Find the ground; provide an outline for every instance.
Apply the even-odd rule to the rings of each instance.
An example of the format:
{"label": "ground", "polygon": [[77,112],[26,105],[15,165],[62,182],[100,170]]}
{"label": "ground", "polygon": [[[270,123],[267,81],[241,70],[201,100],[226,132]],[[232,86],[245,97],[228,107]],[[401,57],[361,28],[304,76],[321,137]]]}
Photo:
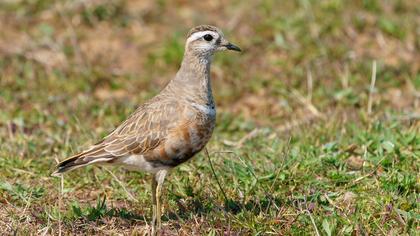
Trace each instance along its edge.
{"label": "ground", "polygon": [[63,179],[50,177],[56,163],[98,141],[122,121],[140,104],[157,93],[175,74],[181,62],[185,37],[191,27],[202,23],[218,25],[224,32],[227,38],[244,49],[242,53],[223,53],[215,57],[212,69],[213,90],[218,109],[216,131],[207,147],[211,162],[203,152],[173,171],[165,184],[164,197],[163,235],[415,235],[419,233],[420,147],[420,5],[418,1],[391,0],[387,1],[371,0],[343,1],[337,0],[261,1],[150,1],[116,0],[57,1],[49,0],[10,0],[0,2],[0,211],[0,232],[21,235],[95,234],[99,235],[132,234],[146,234],[151,217],[150,176],[113,167],[88,167],[66,174]]}

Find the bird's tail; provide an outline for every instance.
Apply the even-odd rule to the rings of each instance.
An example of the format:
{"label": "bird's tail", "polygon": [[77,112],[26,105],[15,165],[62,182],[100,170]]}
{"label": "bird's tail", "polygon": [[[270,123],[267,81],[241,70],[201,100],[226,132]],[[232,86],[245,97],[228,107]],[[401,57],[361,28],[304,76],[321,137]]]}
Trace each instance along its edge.
{"label": "bird's tail", "polygon": [[88,150],[90,151],[80,153],[71,157],[70,157],[63,161],[58,164],[56,168],[58,168],[50,175],[55,176],[59,176],[63,173],[69,171],[88,165],[96,163],[107,162],[111,161],[113,158],[113,156],[109,156],[103,155],[101,156],[91,155],[93,150]]}

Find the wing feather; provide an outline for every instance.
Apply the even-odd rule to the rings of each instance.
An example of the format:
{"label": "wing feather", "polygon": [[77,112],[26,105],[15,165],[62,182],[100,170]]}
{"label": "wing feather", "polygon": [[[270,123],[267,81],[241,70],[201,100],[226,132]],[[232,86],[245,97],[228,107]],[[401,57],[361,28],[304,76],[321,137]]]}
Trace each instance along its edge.
{"label": "wing feather", "polygon": [[159,104],[151,103],[140,106],[131,116],[112,132],[102,140],[87,150],[65,160],[59,164],[56,173],[60,173],[93,163],[104,162],[111,162],[121,157],[136,154],[144,154],[159,147],[160,144],[164,143],[167,136],[170,131],[179,124],[180,117],[179,113],[182,108],[177,102],[171,101],[159,101]]}

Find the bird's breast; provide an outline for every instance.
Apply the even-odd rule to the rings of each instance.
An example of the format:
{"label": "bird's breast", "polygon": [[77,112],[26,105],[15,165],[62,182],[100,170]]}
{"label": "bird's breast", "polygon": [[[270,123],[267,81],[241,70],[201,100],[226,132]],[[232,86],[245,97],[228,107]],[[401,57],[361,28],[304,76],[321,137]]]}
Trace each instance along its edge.
{"label": "bird's breast", "polygon": [[155,150],[153,152],[154,159],[161,164],[173,167],[178,165],[188,160],[204,148],[204,147],[211,138],[215,124],[215,109],[201,107],[196,105],[194,110],[184,111],[183,116],[183,120],[170,131],[164,143],[163,143]]}

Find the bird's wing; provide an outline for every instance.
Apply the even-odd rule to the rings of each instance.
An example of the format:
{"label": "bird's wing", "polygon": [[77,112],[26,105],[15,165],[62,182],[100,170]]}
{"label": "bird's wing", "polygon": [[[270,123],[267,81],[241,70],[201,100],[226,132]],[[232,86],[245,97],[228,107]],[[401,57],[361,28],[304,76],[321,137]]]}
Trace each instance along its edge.
{"label": "bird's wing", "polygon": [[[162,142],[165,140],[169,131],[179,123],[179,111],[177,102],[160,102],[140,107],[123,123],[118,127],[109,135],[96,145],[103,152],[98,153],[100,158],[100,153],[106,153],[115,157],[119,157],[134,154],[142,154],[154,149]],[[88,156],[91,156],[95,153],[92,153]]]}
{"label": "bird's wing", "polygon": [[119,158],[134,154],[143,154],[154,149],[164,142],[169,132],[180,123],[180,105],[175,101],[162,101],[158,103],[152,103],[146,104],[140,107],[124,122],[101,141],[90,148],[61,162],[58,166],[57,174],[63,172],[93,163],[102,162],[111,162]]}

